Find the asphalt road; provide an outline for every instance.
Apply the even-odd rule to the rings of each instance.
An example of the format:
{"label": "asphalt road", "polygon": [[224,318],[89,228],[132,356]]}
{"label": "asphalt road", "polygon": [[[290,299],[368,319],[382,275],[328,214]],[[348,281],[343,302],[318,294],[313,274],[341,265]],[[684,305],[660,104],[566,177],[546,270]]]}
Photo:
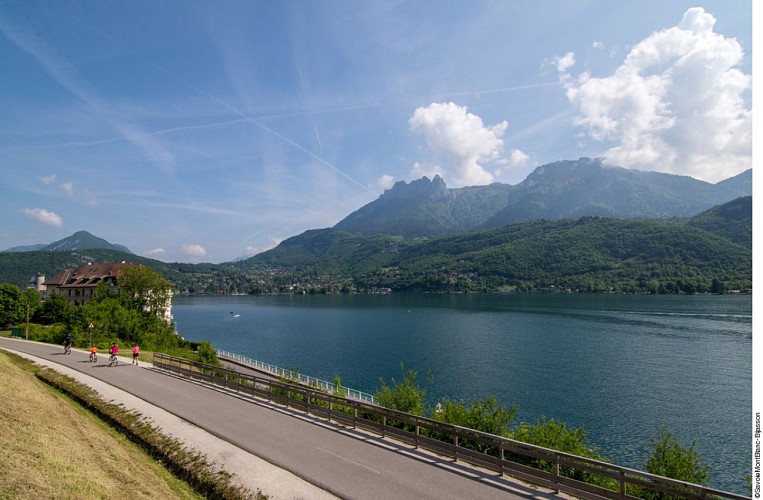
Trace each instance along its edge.
{"label": "asphalt road", "polygon": [[127,359],[116,367],[108,367],[108,354],[100,355],[96,363],[89,363],[87,352],[74,350],[71,355],[64,355],[62,347],[0,338],[0,346],[33,355],[84,373],[161,408],[206,431],[339,497],[363,499],[458,499],[559,498],[551,492],[533,487],[521,482],[428,453],[390,439],[345,427],[262,401],[254,401],[186,381],[147,366],[134,367]]}

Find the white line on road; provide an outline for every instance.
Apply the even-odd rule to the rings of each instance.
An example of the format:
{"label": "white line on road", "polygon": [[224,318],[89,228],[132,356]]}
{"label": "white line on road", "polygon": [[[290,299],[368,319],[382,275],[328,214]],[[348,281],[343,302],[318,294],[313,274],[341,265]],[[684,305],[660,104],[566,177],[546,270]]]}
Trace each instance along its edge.
{"label": "white line on road", "polygon": [[381,472],[374,469],[366,466],[355,461],[342,456],[332,452],[323,448],[317,447],[316,449],[324,452],[338,458],[363,468],[377,474],[381,474]]}

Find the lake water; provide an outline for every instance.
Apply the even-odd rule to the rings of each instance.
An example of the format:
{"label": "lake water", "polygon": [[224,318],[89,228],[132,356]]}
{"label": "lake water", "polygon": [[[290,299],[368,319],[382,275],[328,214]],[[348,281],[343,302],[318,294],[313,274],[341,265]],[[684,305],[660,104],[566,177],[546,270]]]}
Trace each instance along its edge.
{"label": "lake water", "polygon": [[[381,380],[401,379],[400,365],[416,370],[430,406],[443,398],[468,401],[493,396],[505,406],[519,405],[519,421],[531,422],[543,415],[587,430],[590,443],[616,464],[643,469],[642,464],[651,451],[650,441],[663,425],[686,445],[695,441],[705,464],[711,468],[709,483],[716,487],[745,494],[750,467],[752,366],[752,299],[748,296],[665,296],[508,294],[504,295],[378,295],[195,297],[176,297],[173,310],[179,333],[190,340],[209,340],[215,347],[329,381],[339,374],[345,386],[374,394],[379,389]],[[241,316],[232,319],[231,310]]]}

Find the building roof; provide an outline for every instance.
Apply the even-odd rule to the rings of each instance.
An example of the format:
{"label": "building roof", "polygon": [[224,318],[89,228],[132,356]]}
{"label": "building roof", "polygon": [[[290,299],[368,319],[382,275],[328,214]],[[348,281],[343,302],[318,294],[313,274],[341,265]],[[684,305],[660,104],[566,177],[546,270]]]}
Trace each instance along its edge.
{"label": "building roof", "polygon": [[83,288],[95,287],[102,281],[110,281],[114,282],[121,271],[126,268],[136,268],[143,267],[137,264],[122,262],[118,263],[89,264],[81,266],[73,271],[64,271],[52,279],[45,281],[45,285],[52,286],[57,286],[61,288]]}

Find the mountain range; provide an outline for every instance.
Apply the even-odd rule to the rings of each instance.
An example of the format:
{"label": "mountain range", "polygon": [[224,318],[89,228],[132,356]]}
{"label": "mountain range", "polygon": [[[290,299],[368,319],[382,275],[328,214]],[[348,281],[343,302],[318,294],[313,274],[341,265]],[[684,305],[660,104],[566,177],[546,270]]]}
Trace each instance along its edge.
{"label": "mountain range", "polygon": [[375,200],[354,212],[331,228],[310,230],[287,239],[273,249],[244,260],[221,264],[169,264],[133,255],[125,246],[113,244],[84,231],[47,245],[12,248],[0,254],[0,281],[23,283],[36,273],[54,273],[78,263],[100,260],[127,260],[151,266],[186,293],[288,293],[294,283],[312,290],[370,290],[380,286],[402,291],[490,291],[506,286],[522,289],[549,289],[550,285],[589,291],[621,290],[662,293],[709,289],[710,280],[737,288],[749,288],[752,278],[752,170],[713,185],[688,177],[603,166],[600,160],[584,158],[540,166],[523,182],[514,186],[502,184],[449,189],[440,176],[398,183]]}
{"label": "mountain range", "polygon": [[407,184],[401,181],[385,192],[376,200],[366,205],[336,224],[333,228],[368,234],[383,234],[409,237],[432,236],[477,229],[490,229],[528,220],[543,219],[554,220],[587,216],[664,219],[674,217],[688,217],[736,198],[752,194],[752,169],[714,185],[690,177],[605,166],[600,159],[581,158],[575,161],[561,161],[538,167],[522,182],[516,185],[495,183],[490,185],[449,189],[442,178],[436,176],[431,180],[425,177]]}
{"label": "mountain range", "polygon": [[49,244],[41,244],[25,246],[19,246],[10,248],[4,251],[7,252],[50,251],[72,251],[94,249],[106,249],[115,250],[131,254],[133,253],[124,245],[110,243],[106,240],[93,235],[86,231],[79,231],[70,236]]}

